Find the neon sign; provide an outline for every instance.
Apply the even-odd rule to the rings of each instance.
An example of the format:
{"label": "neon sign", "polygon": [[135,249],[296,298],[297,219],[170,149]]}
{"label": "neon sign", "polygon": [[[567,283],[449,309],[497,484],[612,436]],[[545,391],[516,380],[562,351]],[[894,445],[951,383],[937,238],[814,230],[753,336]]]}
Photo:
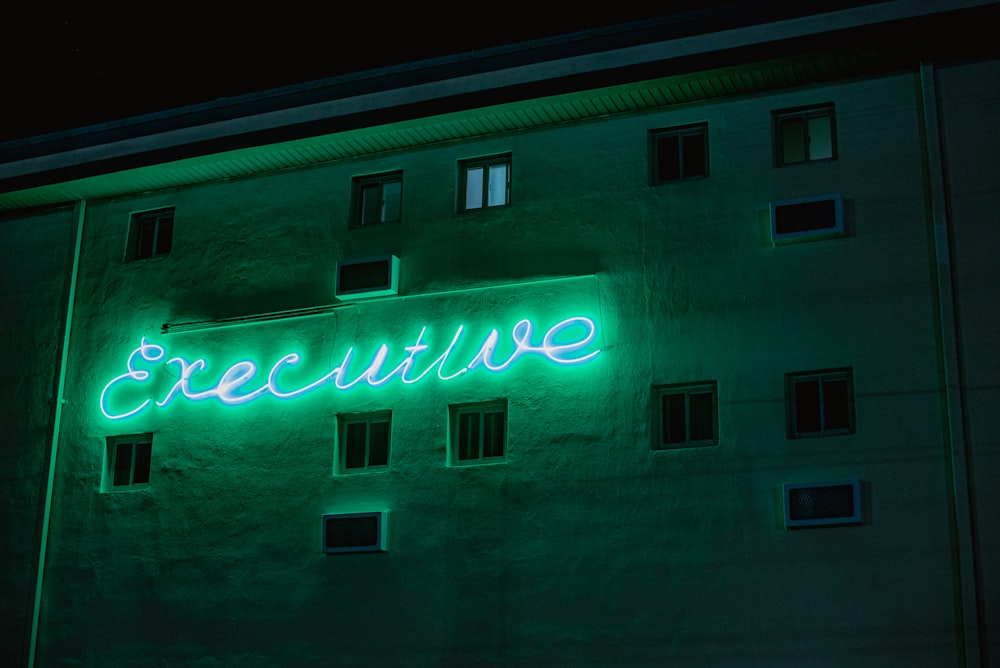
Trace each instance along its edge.
{"label": "neon sign", "polygon": [[[576,365],[592,361],[601,351],[589,349],[596,336],[596,323],[590,318],[578,316],[565,319],[553,325],[538,337],[530,320],[520,320],[511,330],[512,350],[506,359],[496,359],[501,334],[495,328],[485,337],[470,360],[463,365],[452,358],[463,336],[464,327],[459,325],[447,347],[429,363],[429,346],[424,340],[427,328],[422,328],[414,343],[402,349],[406,353],[396,365],[388,370],[386,364],[391,355],[389,345],[381,344],[363,370],[357,362],[353,345],[348,349],[339,365],[306,383],[291,387],[281,379],[284,372],[300,363],[301,355],[293,352],[280,357],[265,374],[260,374],[256,362],[244,360],[231,365],[212,383],[197,388],[199,376],[208,372],[208,363],[203,359],[190,360],[177,356],[167,359],[167,350],[164,346],[141,339],[139,346],[130,353],[125,364],[126,371],[106,384],[100,395],[100,410],[110,420],[121,420],[155,408],[161,408],[181,398],[191,401],[216,399],[226,405],[241,405],[267,395],[283,399],[296,398],[330,384],[338,390],[346,390],[363,383],[377,388],[395,379],[406,385],[416,384],[434,371],[439,380],[448,381],[480,368],[496,373],[507,371],[519,358],[532,355],[541,357],[561,366]],[[158,372],[177,379],[159,400],[151,393]],[[108,405],[116,394],[127,394],[131,399],[118,399],[115,403],[130,403],[126,410],[114,411]]]}

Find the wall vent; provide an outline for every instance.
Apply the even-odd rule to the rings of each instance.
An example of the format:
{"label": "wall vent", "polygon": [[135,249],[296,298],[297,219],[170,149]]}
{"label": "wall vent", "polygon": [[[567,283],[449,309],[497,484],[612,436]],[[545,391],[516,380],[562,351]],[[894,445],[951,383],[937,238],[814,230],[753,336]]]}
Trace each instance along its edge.
{"label": "wall vent", "polygon": [[776,243],[781,243],[844,236],[845,232],[842,198],[837,194],[778,202],[772,202],[770,206],[772,240]]}
{"label": "wall vent", "polygon": [[398,294],[399,257],[387,256],[342,262],[337,263],[335,294],[337,298],[347,300],[377,297]]}
{"label": "wall vent", "polygon": [[323,552],[331,554],[369,552],[387,552],[386,538],[387,532],[388,512],[373,512],[334,514],[323,514],[322,538]]}
{"label": "wall vent", "polygon": [[861,486],[859,480],[849,480],[821,483],[784,483],[785,525],[787,529],[803,527],[862,524]]}

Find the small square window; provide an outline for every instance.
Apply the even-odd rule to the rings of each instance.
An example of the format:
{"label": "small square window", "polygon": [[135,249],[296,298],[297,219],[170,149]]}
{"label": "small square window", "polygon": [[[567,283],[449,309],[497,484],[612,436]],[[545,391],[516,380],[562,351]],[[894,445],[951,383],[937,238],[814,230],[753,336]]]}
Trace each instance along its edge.
{"label": "small square window", "polygon": [[174,208],[168,208],[159,210],[132,214],[129,231],[128,244],[128,260],[134,260],[146,259],[168,254],[172,247],[172,237],[174,222]]}
{"label": "small square window", "polygon": [[657,450],[711,445],[718,444],[718,414],[717,383],[713,382],[692,384],[659,386],[653,388],[655,424],[653,448]]}
{"label": "small square window", "polygon": [[451,423],[450,446],[450,465],[458,465],[501,462],[506,459],[506,436],[507,408],[506,401],[452,406],[450,412]]}
{"label": "small square window", "polygon": [[656,185],[674,181],[708,177],[708,167],[708,123],[650,131],[650,184]]}
{"label": "small square window", "polygon": [[389,462],[391,413],[387,412],[359,415],[338,415],[339,432],[336,471],[341,474],[345,474],[388,469]]}
{"label": "small square window", "polygon": [[401,205],[402,171],[355,178],[353,182],[352,195],[352,227],[368,227],[380,224],[400,222],[401,218]]}
{"label": "small square window", "polygon": [[150,481],[152,433],[107,437],[106,454],[101,489],[104,492],[140,489],[147,487]]}
{"label": "small square window", "polygon": [[460,211],[464,211],[508,205],[510,201],[511,167],[511,154],[502,155],[460,162],[459,178],[460,190],[459,196]]}
{"label": "small square window", "polygon": [[837,159],[834,104],[815,106],[773,112],[775,147],[775,164],[779,167],[794,164]]}
{"label": "small square window", "polygon": [[786,401],[788,417],[788,438],[800,438],[849,434],[855,432],[854,412],[853,376],[851,368],[790,374],[786,374]]}

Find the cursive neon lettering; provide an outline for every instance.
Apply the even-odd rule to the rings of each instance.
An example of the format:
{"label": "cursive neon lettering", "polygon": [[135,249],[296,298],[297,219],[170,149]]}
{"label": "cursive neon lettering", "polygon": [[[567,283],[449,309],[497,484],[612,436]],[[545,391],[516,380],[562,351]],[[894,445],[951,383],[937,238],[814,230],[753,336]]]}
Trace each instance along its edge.
{"label": "cursive neon lettering", "polygon": [[[596,323],[590,318],[575,316],[551,325],[539,338],[532,322],[526,319],[516,323],[510,333],[511,351],[505,360],[497,360],[497,351],[501,338],[499,330],[493,329],[484,338],[469,362],[464,365],[454,359],[466,328],[457,328],[447,347],[421,371],[417,371],[418,362],[431,348],[424,340],[426,327],[422,328],[414,343],[403,348],[406,354],[390,371],[383,371],[391,355],[391,347],[382,343],[365,367],[347,371],[352,366],[357,366],[354,346],[348,349],[339,365],[313,380],[300,385],[278,381],[283,372],[300,364],[302,357],[297,353],[284,354],[271,366],[262,384],[255,387],[254,379],[258,377],[258,366],[250,360],[239,361],[225,369],[214,383],[199,389],[192,389],[192,379],[208,374],[209,364],[203,359],[190,360],[177,356],[161,363],[167,353],[165,346],[148,342],[144,337],[126,359],[126,370],[106,384],[99,395],[100,411],[110,420],[126,419],[153,407],[164,408],[181,397],[190,401],[217,400],[225,405],[245,404],[268,394],[280,399],[291,399],[316,390],[330,383],[338,390],[347,390],[362,383],[377,388],[397,378],[405,385],[416,384],[435,370],[440,381],[452,380],[480,367],[495,373],[506,371],[521,357],[535,355],[561,366],[577,365],[593,360],[602,351],[591,348],[597,333]],[[176,379],[160,399],[156,399],[154,370],[157,362],[162,374],[159,381],[171,376]],[[112,409],[111,403],[125,405],[123,410]]]}

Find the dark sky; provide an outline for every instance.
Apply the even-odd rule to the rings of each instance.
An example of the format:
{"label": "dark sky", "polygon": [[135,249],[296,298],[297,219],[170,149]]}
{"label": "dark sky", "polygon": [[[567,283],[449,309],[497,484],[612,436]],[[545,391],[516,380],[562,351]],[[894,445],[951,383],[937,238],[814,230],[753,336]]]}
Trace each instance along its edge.
{"label": "dark sky", "polygon": [[[0,43],[4,72],[3,119],[0,141],[84,125],[387,65],[643,19],[712,3],[682,0],[652,7],[600,11],[565,11],[545,17],[514,11],[491,18],[482,13],[465,22],[441,9],[429,10],[430,3],[414,3],[410,8],[359,2],[345,15],[342,3],[314,4],[308,9],[280,3],[266,5],[232,4],[232,14],[195,12],[167,3],[133,3],[116,12],[94,9],[91,3],[78,2],[69,8],[41,7],[22,17],[8,17]],[[216,7],[206,2],[201,9]]]}

